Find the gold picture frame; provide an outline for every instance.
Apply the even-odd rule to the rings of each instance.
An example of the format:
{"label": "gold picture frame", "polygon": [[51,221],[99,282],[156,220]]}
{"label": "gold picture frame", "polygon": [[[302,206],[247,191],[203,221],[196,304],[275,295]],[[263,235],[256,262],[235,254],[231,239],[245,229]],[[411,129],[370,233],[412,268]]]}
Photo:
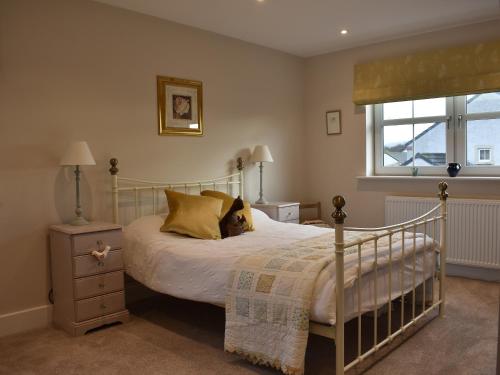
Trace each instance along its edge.
{"label": "gold picture frame", "polygon": [[180,135],[203,136],[203,124],[202,101],[203,97],[202,90],[202,82],[193,80],[162,76],[157,76],[158,123],[159,131],[159,135]]}
{"label": "gold picture frame", "polygon": [[327,135],[335,135],[342,134],[341,117],[341,111],[339,110],[334,110],[330,111],[326,111],[326,127]]}

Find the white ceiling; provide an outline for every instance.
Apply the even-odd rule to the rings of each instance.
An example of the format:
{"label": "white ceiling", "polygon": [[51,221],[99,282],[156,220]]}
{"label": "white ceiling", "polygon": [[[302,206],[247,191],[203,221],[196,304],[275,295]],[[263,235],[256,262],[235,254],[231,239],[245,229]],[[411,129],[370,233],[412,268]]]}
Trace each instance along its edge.
{"label": "white ceiling", "polygon": [[[479,22],[500,17],[500,0],[264,0],[260,3],[256,0],[96,0],[103,3],[158,17],[297,55],[305,57],[430,31]],[[350,30],[348,35],[339,35],[342,28]]]}

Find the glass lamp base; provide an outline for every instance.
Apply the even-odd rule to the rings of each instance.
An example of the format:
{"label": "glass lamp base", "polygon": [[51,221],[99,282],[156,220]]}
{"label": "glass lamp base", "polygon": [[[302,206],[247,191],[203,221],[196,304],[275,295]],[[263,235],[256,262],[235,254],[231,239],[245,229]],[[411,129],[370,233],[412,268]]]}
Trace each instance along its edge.
{"label": "glass lamp base", "polygon": [[268,203],[267,199],[266,201],[263,197],[261,198],[256,201],[255,200],[255,204],[266,204]]}

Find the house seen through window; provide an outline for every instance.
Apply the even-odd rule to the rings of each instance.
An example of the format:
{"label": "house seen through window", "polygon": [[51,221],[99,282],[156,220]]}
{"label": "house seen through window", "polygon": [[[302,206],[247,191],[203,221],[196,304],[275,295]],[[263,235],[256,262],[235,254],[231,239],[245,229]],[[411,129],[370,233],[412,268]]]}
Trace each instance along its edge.
{"label": "house seen through window", "polygon": [[447,163],[458,162],[464,167],[464,174],[493,175],[500,175],[500,160],[494,159],[495,151],[500,149],[500,92],[443,98],[437,98],[379,104],[375,105],[375,158],[377,174],[408,174],[413,167],[419,168],[419,174],[446,174]]}

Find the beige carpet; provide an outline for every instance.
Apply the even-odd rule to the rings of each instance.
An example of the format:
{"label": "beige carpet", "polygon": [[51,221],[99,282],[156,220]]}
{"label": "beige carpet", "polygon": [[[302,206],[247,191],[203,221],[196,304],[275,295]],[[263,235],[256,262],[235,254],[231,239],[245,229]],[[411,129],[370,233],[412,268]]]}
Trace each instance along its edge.
{"label": "beige carpet", "polygon": [[[216,307],[162,296],[134,306],[130,323],[99,330],[78,338],[71,338],[61,331],[54,329],[46,329],[0,339],[0,374],[104,374],[108,375],[117,374],[280,374],[275,371],[250,364],[223,351],[224,311]],[[488,283],[457,278],[448,278],[448,313],[445,319],[434,318],[421,329],[367,370],[365,374],[420,374],[494,374],[496,361],[498,298],[498,284]],[[306,359],[306,374],[334,374],[334,347],[332,341],[316,336],[311,336]],[[356,337],[355,324],[345,328],[348,335]],[[363,323],[368,327],[374,322],[368,318]],[[347,353],[355,346],[351,339]]]}

